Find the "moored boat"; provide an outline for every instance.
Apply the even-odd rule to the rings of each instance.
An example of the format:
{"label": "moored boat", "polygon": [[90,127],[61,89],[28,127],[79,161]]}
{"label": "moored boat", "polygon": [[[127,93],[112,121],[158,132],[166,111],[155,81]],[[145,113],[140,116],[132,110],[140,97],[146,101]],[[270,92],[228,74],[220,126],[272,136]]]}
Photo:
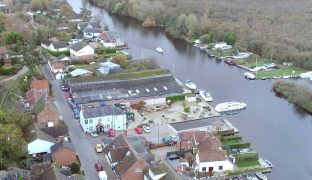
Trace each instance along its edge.
{"label": "moored boat", "polygon": [[199,90],[199,94],[202,99],[207,102],[212,102],[213,100],[212,96],[211,96],[210,92],[207,91],[207,90],[201,89],[203,90]]}
{"label": "moored boat", "polygon": [[264,160],[266,164],[267,164],[269,168],[273,168],[273,164],[268,160]]}
{"label": "moored boat", "polygon": [[186,87],[192,90],[195,90],[196,89],[196,85],[190,80],[187,80],[185,84]]}
{"label": "moored boat", "polygon": [[247,79],[251,80],[255,80],[256,78],[254,74],[247,72],[245,74],[244,72],[244,77]]}
{"label": "moored boat", "polygon": [[157,52],[162,53],[163,53],[164,50],[162,49],[164,48],[158,47],[156,49]]}
{"label": "moored boat", "polygon": [[224,62],[229,65],[235,65],[235,63],[233,59],[229,58],[227,58]]}
{"label": "moored boat", "polygon": [[221,113],[234,112],[245,109],[247,105],[246,103],[234,102],[224,102],[226,103],[221,103],[216,106],[215,109],[217,112]]}
{"label": "moored boat", "polygon": [[260,172],[255,173],[255,175],[261,180],[268,180],[268,179],[265,175]]}

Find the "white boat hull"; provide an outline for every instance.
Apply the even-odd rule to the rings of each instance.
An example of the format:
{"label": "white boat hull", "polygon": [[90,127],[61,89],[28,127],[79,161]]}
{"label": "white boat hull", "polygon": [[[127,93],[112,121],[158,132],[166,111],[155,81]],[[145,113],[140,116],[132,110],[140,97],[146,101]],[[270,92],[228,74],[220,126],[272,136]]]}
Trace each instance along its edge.
{"label": "white boat hull", "polygon": [[218,104],[215,108],[215,110],[220,113],[224,113],[231,112],[239,111],[245,109],[247,105],[245,103],[233,102],[226,102],[228,103],[224,103]]}
{"label": "white boat hull", "polygon": [[212,102],[213,100],[213,99],[210,93],[206,91],[199,91],[199,94],[202,99],[207,102]]}

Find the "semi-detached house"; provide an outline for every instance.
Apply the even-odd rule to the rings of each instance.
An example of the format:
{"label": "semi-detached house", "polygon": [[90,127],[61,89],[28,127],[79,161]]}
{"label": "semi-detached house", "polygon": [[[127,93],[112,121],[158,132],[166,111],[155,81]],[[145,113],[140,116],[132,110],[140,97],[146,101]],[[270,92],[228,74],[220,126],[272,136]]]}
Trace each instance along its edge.
{"label": "semi-detached house", "polygon": [[99,132],[97,133],[107,132],[111,127],[115,130],[125,130],[127,121],[126,119],[126,115],[120,108],[112,106],[101,106],[99,107],[90,108],[83,110],[81,110],[80,115],[80,123],[82,128],[84,132]]}

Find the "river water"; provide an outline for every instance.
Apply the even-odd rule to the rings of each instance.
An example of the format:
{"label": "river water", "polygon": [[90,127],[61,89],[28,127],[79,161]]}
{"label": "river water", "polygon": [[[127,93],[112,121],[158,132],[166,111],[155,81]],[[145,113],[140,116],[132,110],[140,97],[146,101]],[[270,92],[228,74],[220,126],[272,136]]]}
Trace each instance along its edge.
{"label": "river water", "polygon": [[[247,109],[236,115],[225,117],[230,121],[238,128],[245,140],[251,142],[252,146],[261,156],[270,160],[275,165],[272,173],[267,175],[270,179],[283,180],[312,180],[312,120],[311,116],[301,112],[294,106],[283,99],[276,97],[272,89],[273,80],[267,80],[249,81],[243,78],[243,70],[235,67],[231,67],[221,62],[217,62],[213,59],[208,59],[207,55],[203,52],[182,40],[173,39],[169,36],[161,29],[146,29],[142,27],[140,23],[130,18],[116,16],[110,14],[106,11],[90,5],[83,0],[68,0],[76,12],[79,12],[81,7],[85,7],[92,11],[92,15],[101,17],[104,23],[108,26],[110,30],[115,30],[120,32],[130,47],[127,51],[135,58],[155,57],[161,66],[169,68],[177,78],[183,82],[187,79],[191,79],[200,88],[204,88],[210,91],[214,99],[213,104],[229,101],[241,101],[247,103]],[[165,50],[163,55],[156,53],[155,47],[161,47]]]}

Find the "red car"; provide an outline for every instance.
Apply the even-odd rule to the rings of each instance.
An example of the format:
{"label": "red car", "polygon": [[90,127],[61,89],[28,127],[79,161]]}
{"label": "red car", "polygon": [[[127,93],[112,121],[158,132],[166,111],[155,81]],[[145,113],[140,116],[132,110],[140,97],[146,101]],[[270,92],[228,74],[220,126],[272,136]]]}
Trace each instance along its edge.
{"label": "red car", "polygon": [[142,128],[137,128],[133,129],[135,130],[137,134],[143,134],[143,132]]}
{"label": "red car", "polygon": [[108,131],[109,138],[110,137],[115,137],[116,135],[116,133],[114,129],[112,128],[111,127]]}
{"label": "red car", "polygon": [[103,167],[101,163],[97,162],[96,164],[95,162],[95,169],[98,171],[96,172],[103,171]]}

